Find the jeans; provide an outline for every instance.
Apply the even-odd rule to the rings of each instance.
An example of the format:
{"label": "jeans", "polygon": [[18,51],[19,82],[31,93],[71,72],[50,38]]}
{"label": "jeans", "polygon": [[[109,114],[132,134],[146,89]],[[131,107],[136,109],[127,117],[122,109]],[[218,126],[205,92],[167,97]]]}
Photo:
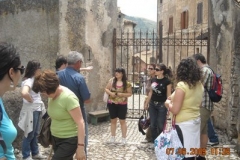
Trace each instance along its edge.
{"label": "jeans", "polygon": [[150,126],[152,135],[152,139],[153,143],[154,141],[157,137],[163,130],[166,119],[167,110],[164,104],[164,102],[161,102],[155,103],[152,101],[150,101],[149,106],[150,122]]}
{"label": "jeans", "polygon": [[33,157],[34,156],[38,154],[39,152],[37,136],[38,136],[40,128],[41,112],[42,111],[34,111],[33,114],[33,131],[28,134],[28,136],[23,138],[22,148],[22,152],[23,158],[24,159],[28,158],[30,155],[30,151]]}
{"label": "jeans", "polygon": [[84,106],[79,108],[81,108],[82,115],[84,120],[85,126],[85,141],[84,139],[85,143],[85,147],[84,145],[85,153],[87,156],[87,152],[88,138],[88,124],[86,111],[85,106]]}
{"label": "jeans", "polygon": [[208,135],[209,141],[214,143],[215,142],[219,142],[218,137],[215,131],[214,130],[213,124],[212,123],[211,118],[209,118],[208,123]]}

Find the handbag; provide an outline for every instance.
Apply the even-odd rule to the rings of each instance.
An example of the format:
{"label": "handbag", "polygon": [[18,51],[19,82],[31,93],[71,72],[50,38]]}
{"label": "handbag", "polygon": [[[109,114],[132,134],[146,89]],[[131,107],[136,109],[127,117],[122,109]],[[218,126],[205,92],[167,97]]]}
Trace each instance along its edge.
{"label": "handbag", "polygon": [[144,136],[145,134],[144,130],[148,128],[150,125],[150,118],[147,118],[147,115],[145,110],[144,109],[143,114],[139,119],[138,124],[139,133],[140,131]]}
{"label": "handbag", "polygon": [[[109,96],[106,92],[105,90],[103,97],[103,102],[107,103],[109,98]],[[112,88],[113,78],[109,81],[111,81],[111,86]]]}
{"label": "handbag", "polygon": [[183,145],[178,135],[175,125],[175,120],[176,116],[174,115],[172,119],[172,121],[168,116],[165,123],[164,128],[162,132],[154,141],[155,155],[156,153],[157,160],[182,160],[184,157],[184,155],[177,154],[179,148],[183,148]]}
{"label": "handbag", "polygon": [[106,104],[108,101],[109,96],[105,91],[104,93],[103,100]]}

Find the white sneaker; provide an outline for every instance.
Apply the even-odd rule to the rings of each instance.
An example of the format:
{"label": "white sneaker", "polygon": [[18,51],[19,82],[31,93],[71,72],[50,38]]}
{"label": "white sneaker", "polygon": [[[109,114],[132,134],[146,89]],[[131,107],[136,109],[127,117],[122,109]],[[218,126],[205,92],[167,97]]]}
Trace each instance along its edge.
{"label": "white sneaker", "polygon": [[112,136],[109,141],[109,143],[115,143],[115,136]]}
{"label": "white sneaker", "polygon": [[121,144],[122,143],[124,145],[127,143],[126,138],[122,138]]}

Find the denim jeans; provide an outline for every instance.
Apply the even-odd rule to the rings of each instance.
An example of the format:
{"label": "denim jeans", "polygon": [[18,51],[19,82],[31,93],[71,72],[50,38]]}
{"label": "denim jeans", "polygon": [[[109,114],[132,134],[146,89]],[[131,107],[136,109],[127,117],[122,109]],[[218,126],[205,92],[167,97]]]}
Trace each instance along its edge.
{"label": "denim jeans", "polygon": [[213,124],[212,123],[211,118],[209,118],[208,123],[208,135],[209,141],[214,143],[215,142],[219,142],[218,137],[218,136],[214,130]]}
{"label": "denim jeans", "polygon": [[152,139],[153,143],[154,141],[161,132],[162,132],[166,119],[167,110],[164,104],[164,102],[161,102],[155,103],[152,101],[150,101],[149,106],[150,122],[150,126],[152,134]]}
{"label": "denim jeans", "polygon": [[28,136],[23,138],[22,149],[23,160],[24,159],[25,159],[30,156],[30,152],[31,153],[33,157],[34,156],[38,154],[39,152],[37,136],[38,136],[40,128],[41,112],[42,111],[34,111],[33,114],[33,131],[28,134]]}
{"label": "denim jeans", "polygon": [[85,153],[87,156],[87,152],[88,138],[88,124],[86,111],[85,106],[84,106],[79,108],[81,108],[82,115],[84,120],[85,126],[85,141],[84,139],[85,143],[85,147],[84,145]]}

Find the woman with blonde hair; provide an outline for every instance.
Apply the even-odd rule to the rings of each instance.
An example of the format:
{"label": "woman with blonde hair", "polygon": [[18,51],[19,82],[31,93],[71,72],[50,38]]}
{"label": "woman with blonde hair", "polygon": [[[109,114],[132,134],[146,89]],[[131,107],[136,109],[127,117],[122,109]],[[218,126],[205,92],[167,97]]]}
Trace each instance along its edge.
{"label": "woman with blonde hair", "polygon": [[117,121],[119,119],[121,127],[122,133],[122,139],[121,144],[126,144],[127,124],[126,125],[127,105],[128,99],[132,94],[132,88],[131,84],[127,80],[125,69],[121,68],[117,68],[116,70],[115,68],[115,77],[111,78],[108,83],[105,89],[105,92],[109,95],[109,99],[107,103],[107,106],[109,110],[111,121],[111,137],[110,142],[113,143],[115,142],[116,131]]}

